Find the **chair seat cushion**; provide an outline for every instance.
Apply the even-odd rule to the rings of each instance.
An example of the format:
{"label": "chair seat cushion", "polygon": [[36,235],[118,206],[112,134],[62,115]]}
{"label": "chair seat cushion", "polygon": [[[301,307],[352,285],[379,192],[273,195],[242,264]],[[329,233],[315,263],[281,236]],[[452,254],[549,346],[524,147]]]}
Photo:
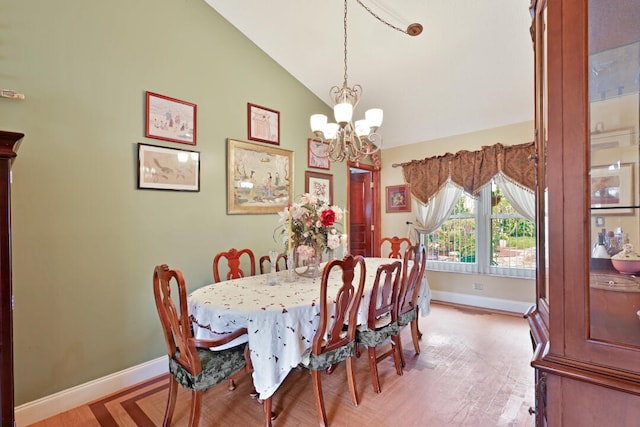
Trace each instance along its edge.
{"label": "chair seat cushion", "polygon": [[302,355],[300,363],[308,369],[315,370],[322,370],[327,369],[333,365],[355,355],[355,342],[353,341],[339,348],[317,355],[312,353],[311,348],[307,349]]}
{"label": "chair seat cushion", "polygon": [[[202,365],[202,371],[196,377],[190,373],[173,358],[169,358],[169,371],[183,387],[190,390],[199,391],[207,389],[222,382],[230,376],[243,368],[246,364],[244,353],[245,344],[228,349],[219,351],[213,351],[207,348],[196,348]],[[179,356],[179,351],[176,356]]]}
{"label": "chair seat cushion", "polygon": [[368,347],[376,347],[384,343],[391,336],[400,334],[400,326],[396,323],[390,323],[376,330],[366,329],[367,328],[358,329],[356,333],[356,341]]}
{"label": "chair seat cushion", "polygon": [[398,323],[400,326],[404,326],[410,323],[417,318],[417,309],[414,307],[413,309],[405,313],[398,315]]}

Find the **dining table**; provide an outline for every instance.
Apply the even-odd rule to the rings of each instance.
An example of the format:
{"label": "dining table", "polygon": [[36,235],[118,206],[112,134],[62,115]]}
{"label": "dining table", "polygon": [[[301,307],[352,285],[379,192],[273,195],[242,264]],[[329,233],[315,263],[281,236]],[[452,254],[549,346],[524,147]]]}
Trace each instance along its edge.
{"label": "dining table", "polygon": [[[266,399],[273,395],[292,369],[297,367],[305,350],[311,347],[313,338],[318,326],[321,277],[310,278],[284,271],[244,277],[206,285],[188,294],[188,308],[195,338],[210,339],[246,327],[253,371],[253,384],[260,399]],[[367,319],[367,309],[378,266],[394,262],[399,259],[365,257],[366,274],[365,289],[358,313],[358,324],[365,324]],[[419,288],[418,311],[424,316],[428,314],[431,294],[425,274]],[[328,296],[335,296],[341,285],[341,272],[335,268],[328,277]],[[274,282],[274,273],[277,278],[277,284],[267,284]],[[358,270],[353,283],[359,280]]]}

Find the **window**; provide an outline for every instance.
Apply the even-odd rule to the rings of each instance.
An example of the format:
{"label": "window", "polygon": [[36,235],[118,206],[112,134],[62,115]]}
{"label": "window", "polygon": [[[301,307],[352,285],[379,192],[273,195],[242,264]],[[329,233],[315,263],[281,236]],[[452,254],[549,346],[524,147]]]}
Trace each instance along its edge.
{"label": "window", "polygon": [[477,200],[464,193],[458,200],[453,211],[446,221],[436,230],[423,236],[428,255],[428,268],[433,270],[488,274],[519,277],[535,277],[536,257],[535,224],[522,216],[512,206],[496,184],[492,182],[481,190]]}

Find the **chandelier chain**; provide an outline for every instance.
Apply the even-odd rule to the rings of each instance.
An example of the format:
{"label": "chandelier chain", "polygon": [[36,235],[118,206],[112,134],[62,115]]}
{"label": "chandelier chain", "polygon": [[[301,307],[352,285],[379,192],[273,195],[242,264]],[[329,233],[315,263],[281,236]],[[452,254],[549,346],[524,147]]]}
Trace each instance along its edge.
{"label": "chandelier chain", "polygon": [[[356,0],[359,5],[361,6],[374,17],[379,21],[383,23],[389,27],[405,34],[408,34],[407,30],[405,30],[393,25],[380,17],[379,15],[374,12],[360,0]],[[345,2],[345,8],[346,6],[346,0]]]}
{"label": "chandelier chain", "polygon": [[347,69],[347,9],[347,0],[344,0],[344,19],[343,17],[344,36],[344,87],[347,87],[347,80],[348,76]]}

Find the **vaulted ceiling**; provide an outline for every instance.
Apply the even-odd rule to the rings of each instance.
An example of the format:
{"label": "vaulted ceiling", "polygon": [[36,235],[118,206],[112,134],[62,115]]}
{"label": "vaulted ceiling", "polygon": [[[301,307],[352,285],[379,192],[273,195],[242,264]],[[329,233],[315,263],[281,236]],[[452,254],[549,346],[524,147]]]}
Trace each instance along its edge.
{"label": "vaulted ceiling", "polygon": [[[412,37],[395,30],[378,21],[353,0],[348,0],[348,85],[360,84],[365,91],[353,118],[363,118],[365,109],[376,107],[384,108],[384,121],[380,131],[384,137],[384,148],[403,145],[521,122],[533,119],[533,52],[530,32],[529,0],[361,0],[383,19],[398,27],[406,28],[409,23],[418,22],[425,28],[420,36]],[[320,98],[329,104],[329,90],[332,85],[342,86],[344,71],[343,54],[343,0],[204,0],[214,9]]]}

